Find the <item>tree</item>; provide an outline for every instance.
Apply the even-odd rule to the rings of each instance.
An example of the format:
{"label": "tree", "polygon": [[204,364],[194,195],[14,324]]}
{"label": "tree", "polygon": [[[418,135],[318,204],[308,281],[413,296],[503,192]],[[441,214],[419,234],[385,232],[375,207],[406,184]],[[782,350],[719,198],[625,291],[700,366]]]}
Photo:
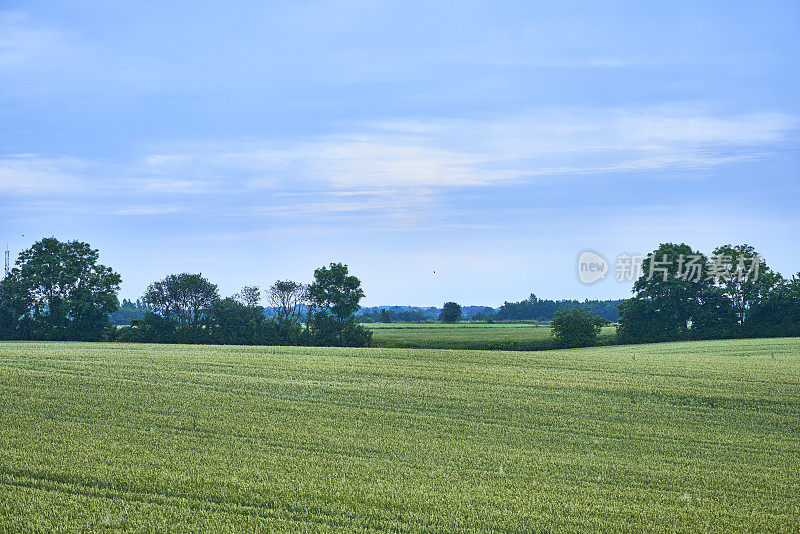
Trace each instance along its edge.
{"label": "tree", "polygon": [[260,308],[261,294],[260,288],[256,285],[249,286],[245,285],[237,294],[233,295],[232,299],[248,308]]}
{"label": "tree", "polygon": [[713,287],[705,290],[700,296],[700,304],[692,317],[691,335],[694,339],[722,339],[735,337],[737,333],[738,322],[737,313],[733,302],[722,288]]}
{"label": "tree", "polygon": [[383,323],[391,323],[393,320],[393,314],[391,310],[385,308],[379,309],[377,321]]}
{"label": "tree", "polygon": [[620,320],[620,337],[628,342],[647,342],[685,339],[689,338],[689,324],[693,316],[697,314],[701,303],[701,295],[711,287],[712,283],[708,277],[708,260],[704,255],[685,244],[666,243],[661,245],[642,262],[643,273],[633,286],[634,298],[620,306],[622,313]]}
{"label": "tree", "polygon": [[787,280],[780,276],[771,283],[769,291],[754,302],[749,310],[747,320],[744,325],[743,332],[746,337],[800,336],[800,273]]}
{"label": "tree", "polygon": [[328,267],[322,267],[315,270],[314,280],[308,287],[308,294],[311,306],[309,312],[311,327],[311,342],[320,345],[366,346],[371,342],[371,332],[358,324],[354,314],[360,308],[359,302],[365,296],[358,278],[349,274],[347,265],[332,262]]}
{"label": "tree", "polygon": [[447,302],[443,304],[443,308],[439,316],[439,320],[445,323],[454,323],[460,320],[462,316],[462,310],[460,305],[455,302]]}
{"label": "tree", "polygon": [[347,265],[340,263],[332,263],[327,267],[322,267],[314,270],[314,282],[308,286],[308,294],[311,302],[323,312],[332,316],[342,324],[353,316],[360,307],[359,302],[365,295],[362,289],[360,280],[353,275],[349,275]]}
{"label": "tree", "polygon": [[121,277],[110,268],[98,263],[99,252],[87,243],[78,241],[62,242],[53,237],[43,239],[20,253],[14,267],[0,284],[1,315],[0,328],[6,332],[0,334],[7,338],[21,336],[34,339],[71,340],[100,340],[109,324],[108,314],[117,310],[119,303],[117,298]]}
{"label": "tree", "polygon": [[303,307],[307,300],[308,294],[307,285],[289,280],[278,280],[269,288],[268,295],[268,299],[270,304],[274,309],[279,324],[284,325],[293,324],[299,322]]}
{"label": "tree", "polygon": [[686,331],[688,323],[699,303],[699,295],[713,285],[708,277],[709,268],[708,261],[705,255],[685,244],[666,243],[661,245],[642,262],[643,273],[634,284],[633,289],[636,297],[648,299],[656,303],[663,316],[663,320],[673,324],[678,331]]}
{"label": "tree", "polygon": [[211,307],[219,298],[217,286],[209,281],[200,274],[181,273],[169,275],[162,280],[150,285],[142,299],[151,309],[176,326],[190,330],[195,334],[199,334],[202,329],[208,326]]}
{"label": "tree", "polygon": [[133,302],[127,299],[124,299],[118,310],[110,314],[109,319],[113,325],[130,325],[132,320],[139,320],[143,319],[147,310],[145,306],[141,305],[140,301]]}
{"label": "tree", "polygon": [[210,333],[209,338],[210,342],[218,344],[257,345],[274,344],[278,342],[277,324],[273,321],[266,318],[263,313],[263,308],[256,306],[247,306],[231,298],[227,298],[213,302],[210,311]]}
{"label": "tree", "polygon": [[671,323],[660,318],[660,311],[655,303],[651,300],[635,297],[623,302],[620,306],[621,317],[617,329],[617,339],[619,343],[627,344],[666,341],[675,337],[676,332]]}
{"label": "tree", "polygon": [[565,347],[580,347],[591,346],[596,343],[597,336],[604,325],[608,324],[608,321],[594,313],[578,307],[570,310],[563,310],[556,313],[552,323],[552,331],[559,345]]}
{"label": "tree", "polygon": [[710,264],[716,277],[715,286],[722,288],[731,301],[740,324],[746,322],[748,311],[752,305],[766,295],[777,281],[774,272],[769,268],[764,260],[752,246],[746,244],[734,246],[727,244],[715,248],[710,259]]}

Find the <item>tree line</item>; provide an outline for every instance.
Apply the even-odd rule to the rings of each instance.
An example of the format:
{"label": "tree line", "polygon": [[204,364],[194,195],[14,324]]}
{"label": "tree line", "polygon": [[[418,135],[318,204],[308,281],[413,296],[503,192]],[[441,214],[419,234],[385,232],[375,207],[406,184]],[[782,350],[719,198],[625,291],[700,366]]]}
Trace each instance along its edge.
{"label": "tree line", "polygon": [[[14,267],[0,282],[0,339],[41,340],[112,340],[139,342],[284,345],[369,346],[372,332],[360,325],[356,313],[364,296],[360,281],[340,262],[316,269],[310,284],[279,279],[264,292],[271,311],[269,315],[261,305],[262,293],[258,286],[246,286],[233,296],[221,298],[218,287],[200,274],[176,273],[150,284],[143,296],[135,302],[125,301],[122,308],[130,318],[128,326],[112,326],[108,315],[120,310],[117,294],[122,280],[118,273],[99,262],[99,252],[87,243],[44,238],[20,253]],[[770,268],[751,245],[722,245],[707,256],[684,243],[664,243],[642,262],[642,272],[633,285],[633,297],[620,303],[615,343],[632,343],[748,337],[800,336],[800,274],[787,278]],[[543,301],[532,295],[521,303],[506,303],[494,312],[486,307],[482,314],[487,319],[543,319],[551,315],[554,336],[559,346],[585,346],[595,344],[599,332],[613,314],[606,308],[616,301]],[[451,324],[462,319],[462,308],[456,302],[446,302],[437,319]],[[387,322],[394,319],[392,311],[382,309],[375,318]]]}
{"label": "tree line", "polygon": [[[632,298],[622,302],[615,342],[621,344],[758,337],[785,337],[800,336],[800,273],[787,279],[770,267],[751,245],[724,245],[717,247],[709,257],[686,244],[664,243],[643,260],[641,274],[634,283]],[[587,346],[595,344],[604,322],[602,318],[588,310],[577,308],[558,312],[552,324],[554,336],[561,346]]]}
{"label": "tree line", "polygon": [[275,313],[268,318],[260,305],[261,289],[257,286],[247,286],[231,297],[221,298],[217,286],[201,275],[188,273],[172,274],[149,285],[144,295],[134,304],[128,300],[126,308],[131,312],[130,325],[117,328],[109,320],[109,315],[119,309],[117,294],[121,281],[120,275],[108,267],[98,263],[99,252],[86,243],[76,241],[62,242],[54,238],[44,238],[20,254],[13,268],[0,284],[0,339],[38,340],[127,341],[133,342],[286,345],[364,346],[370,345],[371,332],[356,322],[355,314],[364,295],[360,280],[349,273],[347,265],[335,263],[316,269],[309,284],[286,280],[276,281],[265,293]]}
{"label": "tree line", "polygon": [[664,243],[644,260],[641,275],[633,284],[633,297],[620,306],[621,315],[617,335],[619,343],[635,343],[700,339],[723,339],[727,338],[800,336],[800,273],[787,279],[769,267],[752,245],[724,245],[717,247],[709,257],[686,244]]}
{"label": "tree line", "polygon": [[[506,302],[496,309],[488,306],[461,306],[462,312],[456,320],[493,323],[498,322],[535,321],[541,322],[552,321],[558,312],[580,307],[596,314],[611,322],[616,322],[619,318],[619,305],[626,299],[612,300],[557,300],[541,299],[531,292],[529,297],[518,302]],[[424,308],[405,306],[382,306],[362,309],[359,313],[362,322],[377,322],[381,323],[441,321],[444,308]],[[444,317],[451,317],[446,312]]]}
{"label": "tree line", "polygon": [[554,319],[558,313],[571,310],[575,308],[582,308],[611,322],[616,322],[619,318],[619,306],[625,300],[559,300],[539,299],[533,292],[528,298],[519,302],[506,302],[496,310],[494,314],[489,316],[499,320],[527,320],[548,321]]}

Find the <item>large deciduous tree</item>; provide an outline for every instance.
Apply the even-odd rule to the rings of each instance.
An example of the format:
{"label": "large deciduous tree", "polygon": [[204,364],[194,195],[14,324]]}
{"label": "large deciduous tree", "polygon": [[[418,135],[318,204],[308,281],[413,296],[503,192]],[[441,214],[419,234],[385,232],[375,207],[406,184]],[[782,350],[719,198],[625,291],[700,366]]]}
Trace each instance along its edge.
{"label": "large deciduous tree", "polygon": [[780,278],[766,263],[753,246],[747,244],[735,245],[726,244],[715,248],[710,258],[710,264],[713,268],[715,285],[723,290],[726,296],[731,300],[739,323],[746,323],[748,311],[754,303],[758,302],[768,295],[773,287],[780,282]]}
{"label": "large deciduous tree", "polygon": [[269,288],[268,295],[268,300],[274,311],[279,324],[283,326],[294,324],[299,322],[303,307],[307,301],[308,295],[308,290],[305,284],[300,283],[289,280],[278,280]]}
{"label": "large deciduous tree", "polygon": [[754,302],[749,309],[746,322],[743,329],[744,335],[751,337],[800,336],[800,273],[798,273],[788,280],[777,274],[770,283],[769,289]]}
{"label": "large deciduous tree", "polygon": [[[618,334],[623,342],[665,341],[689,338],[690,322],[698,313],[704,297],[711,298],[706,292],[713,286],[713,279],[709,277],[709,263],[706,256],[685,244],[666,243],[661,245],[643,261],[642,274],[633,286],[634,298],[619,307],[622,313]],[[715,304],[720,305],[724,303],[715,297]]]}
{"label": "large deciduous tree", "polygon": [[256,308],[260,307],[261,293],[259,286],[255,285],[246,285],[237,293],[231,298],[237,302],[248,308]]}
{"label": "large deciduous tree", "polygon": [[371,332],[355,322],[355,313],[359,308],[359,302],[365,296],[358,278],[349,274],[347,265],[332,262],[328,267],[322,267],[315,270],[314,280],[308,287],[308,295],[311,306],[318,310],[313,316],[311,332],[311,342],[320,345],[365,346],[371,342]]}
{"label": "large deciduous tree", "polygon": [[119,303],[117,298],[121,277],[110,268],[98,263],[99,252],[87,243],[78,241],[62,242],[52,237],[43,239],[19,254],[15,266],[0,284],[0,304],[2,321],[0,334],[8,338],[19,337],[60,340],[94,340],[102,338],[105,327],[109,324],[108,314],[117,310]]}
{"label": "large deciduous tree", "polygon": [[209,281],[200,274],[181,273],[169,275],[162,280],[151,284],[148,288],[142,300],[147,306],[167,320],[196,333],[208,326],[212,306],[219,298],[217,286]]}
{"label": "large deciduous tree", "polygon": [[445,302],[439,316],[439,320],[445,323],[455,323],[462,318],[462,309],[460,305],[455,302]]}
{"label": "large deciduous tree", "polygon": [[360,280],[355,276],[349,274],[347,265],[340,263],[332,263],[327,267],[320,267],[314,271],[314,280],[308,287],[308,293],[310,301],[323,312],[331,316],[339,322],[343,323],[353,316],[360,307],[359,302],[365,295],[362,289]]}

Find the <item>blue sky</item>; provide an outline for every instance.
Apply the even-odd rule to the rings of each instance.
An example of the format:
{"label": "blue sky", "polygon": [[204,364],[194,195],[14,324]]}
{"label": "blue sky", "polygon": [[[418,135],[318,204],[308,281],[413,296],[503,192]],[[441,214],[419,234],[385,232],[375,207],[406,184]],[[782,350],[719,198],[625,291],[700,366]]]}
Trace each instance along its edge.
{"label": "blue sky", "polygon": [[722,243],[751,243],[784,275],[800,271],[800,32],[800,2],[237,2],[5,2],[0,8],[0,235],[15,253],[43,236],[85,240],[101,250],[101,260],[123,274],[122,296],[137,298],[148,284],[172,272],[203,272],[228,296],[245,284],[268,285],[277,278],[308,281],[315,266],[342,260],[363,280],[368,304],[440,305],[444,300],[493,305],[535,294],[551,298],[625,298],[631,286],[608,279],[587,287],[577,280],[575,260],[584,248],[599,251],[612,261],[619,252],[648,252],[664,241],[684,241],[706,252]]}

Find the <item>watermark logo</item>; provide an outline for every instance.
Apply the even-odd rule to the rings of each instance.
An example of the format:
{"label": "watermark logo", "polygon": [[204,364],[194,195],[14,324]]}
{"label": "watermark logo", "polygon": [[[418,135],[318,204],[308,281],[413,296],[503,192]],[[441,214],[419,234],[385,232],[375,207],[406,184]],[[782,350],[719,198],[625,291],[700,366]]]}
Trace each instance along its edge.
{"label": "watermark logo", "polygon": [[[655,256],[651,254],[621,253],[616,258],[614,280],[618,282],[632,282],[644,277],[648,281],[655,279],[666,281],[670,279],[681,281],[696,282],[707,281],[717,286],[727,283],[741,283],[758,280],[762,260],[760,255],[735,257],[717,254],[707,257],[700,254],[670,256],[666,254]],[[585,284],[591,284],[606,278],[609,271],[609,264],[601,254],[592,250],[584,250],[578,257],[577,267],[579,280]]]}
{"label": "watermark logo", "polygon": [[577,264],[578,276],[579,280],[585,284],[592,284],[606,277],[609,270],[609,265],[605,258],[599,254],[591,250],[587,250],[580,253]]}

